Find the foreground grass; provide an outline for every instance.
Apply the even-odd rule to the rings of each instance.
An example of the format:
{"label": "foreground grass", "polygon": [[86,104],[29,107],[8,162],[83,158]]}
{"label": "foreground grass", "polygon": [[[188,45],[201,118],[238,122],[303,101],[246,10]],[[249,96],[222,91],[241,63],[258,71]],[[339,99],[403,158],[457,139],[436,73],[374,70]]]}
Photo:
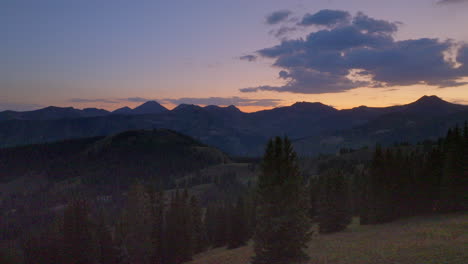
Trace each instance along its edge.
{"label": "foreground grass", "polygon": [[[387,263],[402,264],[468,264],[468,214],[458,214],[456,215],[447,215],[409,218],[386,224],[369,226],[359,226],[356,221],[346,230],[339,233],[327,235],[315,235],[309,245],[307,251],[311,259],[310,263],[319,264],[383,264]],[[215,249],[198,255],[190,264],[248,264],[253,253],[252,245],[232,250],[227,250],[223,248]]]}

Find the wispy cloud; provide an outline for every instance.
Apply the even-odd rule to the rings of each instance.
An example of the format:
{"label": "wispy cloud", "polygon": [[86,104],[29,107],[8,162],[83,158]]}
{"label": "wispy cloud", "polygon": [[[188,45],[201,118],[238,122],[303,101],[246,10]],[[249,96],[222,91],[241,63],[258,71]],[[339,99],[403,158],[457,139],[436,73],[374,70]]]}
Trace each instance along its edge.
{"label": "wispy cloud", "polygon": [[286,20],[291,13],[291,11],[287,10],[278,10],[280,11],[276,11],[266,16],[266,23],[270,25],[272,25],[277,24]]}
{"label": "wispy cloud", "polygon": [[4,102],[0,102],[0,111],[10,110],[15,111],[25,111],[36,110],[44,107],[43,105],[26,103],[16,103]]}
{"label": "wispy cloud", "polygon": [[155,99],[151,99],[139,97],[131,97],[127,98],[121,98],[118,100],[132,102],[142,103],[154,100]]}
{"label": "wispy cloud", "polygon": [[455,104],[457,104],[468,105],[468,99],[454,99],[452,100],[449,101]]}
{"label": "wispy cloud", "polygon": [[101,103],[112,104],[119,103],[119,101],[111,99],[102,99],[104,98],[95,99],[77,98],[73,98],[68,100],[68,101],[74,103]]}
{"label": "wispy cloud", "polygon": [[468,3],[468,0],[441,0],[436,3],[442,5],[451,4],[467,3]]}
{"label": "wispy cloud", "polygon": [[230,105],[243,106],[260,106],[264,107],[275,106],[279,105],[283,101],[279,99],[256,99],[239,97],[233,96],[235,97],[218,97],[196,98],[187,98],[169,99],[165,99],[161,101],[174,104],[184,104],[207,105],[215,105],[226,106]]}
{"label": "wispy cloud", "polygon": [[245,55],[238,58],[241,60],[245,60],[251,62],[255,61],[257,58],[257,56],[255,55]]}

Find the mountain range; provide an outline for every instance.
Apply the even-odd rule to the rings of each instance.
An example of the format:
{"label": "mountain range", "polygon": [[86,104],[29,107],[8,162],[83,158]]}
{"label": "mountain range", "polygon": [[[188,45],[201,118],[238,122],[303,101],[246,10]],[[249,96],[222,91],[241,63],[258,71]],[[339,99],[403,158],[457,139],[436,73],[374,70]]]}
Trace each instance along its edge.
{"label": "mountain range", "polygon": [[334,152],[343,147],[357,148],[372,145],[376,143],[389,144],[396,142],[413,142],[432,138],[436,139],[446,133],[448,128],[468,120],[468,106],[450,103],[443,100],[436,96],[424,96],[417,101],[404,105],[377,108],[362,106],[350,109],[339,110],[321,103],[298,102],[290,106],[282,107],[250,113],[244,113],[234,106],[222,107],[181,104],[172,110],[168,110],[155,101],[149,101],[134,109],[126,107],[110,112],[100,109],[91,108],[83,109],[51,107],[33,111],[23,112],[5,111],[0,113],[0,147],[4,147],[47,142],[66,139],[109,135],[128,130],[166,128],[188,135],[206,144],[214,146],[232,155],[241,156],[258,156],[263,152],[264,144],[269,138],[277,135],[291,137],[299,153],[304,155]]}

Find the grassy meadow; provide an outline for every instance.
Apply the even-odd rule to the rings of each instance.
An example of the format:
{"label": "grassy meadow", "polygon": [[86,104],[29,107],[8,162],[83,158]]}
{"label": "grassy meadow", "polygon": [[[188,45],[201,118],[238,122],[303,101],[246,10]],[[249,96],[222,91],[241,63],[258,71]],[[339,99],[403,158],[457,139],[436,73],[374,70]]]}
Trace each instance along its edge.
{"label": "grassy meadow", "polygon": [[[326,235],[320,235],[314,232],[314,236],[308,247],[307,252],[311,258],[309,263],[318,264],[428,264],[468,264],[468,214],[454,214],[452,215],[425,216],[403,219],[390,223],[378,225],[360,226],[357,219],[343,232]],[[248,246],[230,250],[223,248],[214,249],[195,256],[191,264],[248,264],[253,253],[251,242]]]}

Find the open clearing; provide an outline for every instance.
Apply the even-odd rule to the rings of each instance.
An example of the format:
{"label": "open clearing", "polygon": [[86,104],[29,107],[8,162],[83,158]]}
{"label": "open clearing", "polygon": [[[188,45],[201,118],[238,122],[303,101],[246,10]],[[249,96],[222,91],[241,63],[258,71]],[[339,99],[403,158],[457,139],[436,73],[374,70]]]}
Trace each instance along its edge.
{"label": "open clearing", "polygon": [[[328,235],[314,235],[307,251],[311,259],[309,263],[320,264],[384,264],[388,263],[399,264],[468,264],[468,214],[453,214],[455,215],[423,216],[400,220],[390,223],[378,225],[364,226],[357,225],[357,219],[345,231]],[[196,256],[190,264],[245,264],[250,263],[250,258],[254,253],[251,245],[232,250],[227,250],[223,248],[214,249]]]}

